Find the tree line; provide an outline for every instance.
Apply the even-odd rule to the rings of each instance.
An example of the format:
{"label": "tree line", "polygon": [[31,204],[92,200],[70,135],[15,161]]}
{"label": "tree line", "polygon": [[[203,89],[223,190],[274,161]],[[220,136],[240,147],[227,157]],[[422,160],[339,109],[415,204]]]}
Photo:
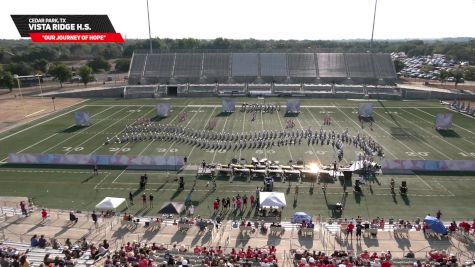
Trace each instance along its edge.
{"label": "tree line", "polygon": [[[127,40],[125,44],[35,44],[28,40],[0,40],[0,63],[2,67],[0,71],[0,86],[8,87],[10,74],[24,75],[40,74],[51,74],[58,62],[86,60],[93,73],[104,71],[127,72],[133,51],[142,50],[149,51],[149,40]],[[211,40],[203,40],[191,38],[178,39],[154,38],[151,43],[155,52],[188,52],[210,50],[249,51],[269,52],[274,51],[299,52],[367,52],[369,47],[369,40],[344,40],[340,41],[318,40],[257,40],[253,39],[237,40],[222,38],[218,38]],[[373,42],[373,52],[404,52],[409,56],[415,56],[437,54],[443,54],[452,59],[468,61],[475,65],[475,38],[457,38],[455,39],[429,40],[410,40],[388,41],[381,40]],[[113,69],[111,63],[115,65]]]}

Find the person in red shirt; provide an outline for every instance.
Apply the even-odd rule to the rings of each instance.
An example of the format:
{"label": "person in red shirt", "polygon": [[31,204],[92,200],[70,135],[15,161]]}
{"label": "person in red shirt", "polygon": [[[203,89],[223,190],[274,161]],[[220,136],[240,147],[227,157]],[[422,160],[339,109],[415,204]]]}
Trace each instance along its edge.
{"label": "person in red shirt", "polygon": [[253,194],[250,196],[251,206],[252,207],[253,207],[255,203],[255,198]]}
{"label": "person in red shirt", "polygon": [[387,260],[385,260],[381,262],[381,267],[391,267],[391,262]]}
{"label": "person in red shirt", "polygon": [[201,247],[197,246],[194,248],[194,253],[196,254],[200,254],[201,252]]}
{"label": "person in red shirt", "polygon": [[348,239],[348,236],[351,235],[351,240],[352,238],[354,226],[352,222],[351,221],[347,227],[347,229],[348,233],[346,238]]}
{"label": "person in red shirt", "polygon": [[45,221],[48,215],[47,211],[44,209],[42,209],[41,213],[42,221]]}
{"label": "person in red shirt", "polygon": [[214,211],[216,212],[219,208],[219,204],[217,200],[216,199],[213,203]]}

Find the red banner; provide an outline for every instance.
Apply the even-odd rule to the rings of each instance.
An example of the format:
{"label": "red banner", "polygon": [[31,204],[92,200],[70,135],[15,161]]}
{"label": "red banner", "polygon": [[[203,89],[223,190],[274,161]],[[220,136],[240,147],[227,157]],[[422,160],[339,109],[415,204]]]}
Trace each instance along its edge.
{"label": "red banner", "polygon": [[120,33],[29,33],[31,38],[32,42],[43,43],[124,43],[124,39],[122,37]]}

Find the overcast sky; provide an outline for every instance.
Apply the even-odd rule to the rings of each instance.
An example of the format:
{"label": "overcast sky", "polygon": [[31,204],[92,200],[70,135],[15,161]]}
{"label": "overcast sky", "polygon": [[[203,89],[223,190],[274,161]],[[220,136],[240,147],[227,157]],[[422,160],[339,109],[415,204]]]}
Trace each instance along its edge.
{"label": "overcast sky", "polygon": [[[254,38],[259,39],[369,39],[371,35],[374,0],[167,0],[149,0],[152,37],[177,38],[190,37],[202,39],[213,39],[219,37],[238,39]],[[475,37],[475,0],[379,0],[376,20],[375,39],[431,38],[454,37]],[[18,39],[19,34],[11,19],[10,14],[108,14],[116,30],[128,38],[148,38],[146,0],[1,0],[0,9],[0,39]]]}

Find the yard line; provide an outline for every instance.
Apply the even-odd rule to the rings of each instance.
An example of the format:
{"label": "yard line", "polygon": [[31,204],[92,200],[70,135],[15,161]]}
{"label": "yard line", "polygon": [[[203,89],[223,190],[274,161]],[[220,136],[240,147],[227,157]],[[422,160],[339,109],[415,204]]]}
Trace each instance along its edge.
{"label": "yard line", "polygon": [[[54,148],[63,143],[67,141],[81,133],[87,129],[89,129],[90,128],[85,128],[82,130],[77,132],[71,136],[67,138],[62,140],[58,143],[41,152],[42,154],[45,153],[53,148]],[[97,123],[98,123],[111,117],[117,113],[123,110],[124,109],[119,109],[121,110],[117,111],[110,115],[97,121]],[[99,124],[93,124],[91,127],[98,125]]]}
{"label": "yard line", "polygon": [[[440,139],[454,148],[458,149],[463,152],[467,153],[467,152],[457,146],[454,145],[450,143],[443,138],[432,133],[417,125],[420,129],[427,133]],[[405,112],[411,114],[411,115],[420,119],[424,121],[425,122],[427,122],[427,120],[425,120],[422,118],[412,113],[408,112],[404,110],[401,111]]]}
{"label": "yard line", "polygon": [[99,185],[112,173],[108,172],[106,176],[100,181],[95,185],[94,189],[97,190]]}
{"label": "yard line", "polygon": [[[318,155],[315,150],[312,144],[308,145],[310,146],[310,148],[316,157],[320,164],[322,164],[322,162],[318,156]],[[304,128],[301,123],[299,119],[298,118],[297,116],[296,119],[300,126],[301,130],[304,130]]]}
{"label": "yard line", "polygon": [[[338,120],[335,118],[335,122],[342,131],[344,131],[343,127],[339,124]],[[345,161],[346,164],[348,162],[343,156],[343,160]],[[323,109],[324,112],[327,110]],[[333,147],[334,151],[335,153],[335,150]],[[351,145],[350,143],[350,145],[349,148]],[[335,155],[336,157],[336,152]]]}
{"label": "yard line", "polygon": [[[470,114],[466,114],[464,113],[458,112],[458,114],[465,116],[469,118],[473,118],[472,119],[475,117],[468,115]],[[454,112],[455,111],[447,107],[445,109],[449,110]]]}
{"label": "yard line", "polygon": [[[345,116],[349,119],[359,127],[360,127],[360,125],[352,119],[338,107],[337,106],[338,111],[339,111],[345,115],[343,116]],[[390,150],[386,149],[386,148],[382,143],[378,142],[383,148],[386,151],[394,157],[394,159],[398,159],[397,158]],[[362,131],[373,138],[373,140],[377,140],[375,138],[364,129],[362,129]]]}
{"label": "yard line", "polygon": [[[0,141],[2,141],[10,137],[18,134],[22,132],[26,131],[30,129],[38,126],[55,119],[70,113],[75,111],[79,109],[84,107],[84,105],[83,105],[74,109],[58,115],[54,117],[41,122],[35,124],[19,131],[11,134],[7,136],[0,138]],[[39,120],[43,118],[44,117],[42,117],[29,122],[24,123],[33,123],[37,120]],[[88,100],[84,100],[77,104],[78,105],[83,102],[87,101]],[[63,110],[59,110],[56,112],[60,112]],[[20,125],[16,126],[18,127],[22,126]]]}
{"label": "yard line", "polygon": [[[43,142],[59,134],[57,133],[55,133],[51,135],[25,148],[16,152],[16,153],[20,153],[32,147],[37,145],[38,144]],[[108,110],[113,107],[109,107],[109,108],[102,111],[90,117],[92,118]],[[68,128],[72,127],[76,124],[73,124],[67,127]],[[82,129],[84,130],[87,128]]]}
{"label": "yard line", "polygon": [[[141,151],[138,155],[139,156],[141,156],[148,148],[155,140],[151,140],[147,146],[143,149]],[[182,111],[178,112],[175,116],[168,124],[171,124],[178,116],[178,115],[186,109],[186,106],[185,106],[180,110]]]}
{"label": "yard line", "polygon": [[[188,127],[189,124],[193,121],[194,117],[198,114],[201,109],[201,106],[197,111],[187,123],[184,128]],[[176,142],[176,141],[177,140],[173,141],[171,145],[169,147],[165,152],[163,156],[166,156],[168,152],[173,146]],[[206,123],[204,127],[208,126],[207,125],[207,123]],[[214,111],[215,107],[213,110]],[[187,158],[189,158],[188,156]]]}
{"label": "yard line", "polygon": [[[203,129],[204,130],[208,124],[216,108],[217,107],[214,107],[212,112],[211,113],[209,118],[208,119],[205,123]],[[195,147],[194,145],[187,156],[188,159],[190,159],[190,157],[193,151],[196,146]]]}
{"label": "yard line", "polygon": [[29,114],[24,117],[29,117],[34,115],[38,113],[40,113],[46,109],[42,109],[42,110],[37,111]]}
{"label": "yard line", "polygon": [[112,182],[112,184],[116,183],[116,181],[127,169],[128,168],[124,168],[124,169]]}
{"label": "yard line", "polygon": [[413,173],[417,178],[429,188],[431,189],[429,190],[433,190],[432,186],[423,179],[421,178],[423,177],[421,177],[415,173]]}
{"label": "yard line", "polygon": [[[422,141],[422,143],[423,143],[429,147],[434,151],[435,151],[441,155],[445,157],[449,160],[454,160],[448,156],[429,144],[425,139],[415,136],[418,139]],[[376,112],[373,113],[379,116],[385,120],[388,121],[396,126],[398,126],[396,123],[379,114]],[[414,123],[397,114],[395,115],[403,119],[412,124],[414,124]]]}
{"label": "yard line", "polygon": [[[125,142],[125,144],[124,145],[120,147],[120,149],[113,153],[114,156],[118,154],[118,153],[122,151],[122,149],[126,147],[129,143],[130,145],[130,142]],[[143,117],[149,113],[155,110],[153,107],[152,109],[151,109],[141,116],[142,117]],[[94,151],[94,152],[98,150],[99,149],[101,148],[99,147],[95,150]],[[124,131],[122,130],[119,134]]]}
{"label": "yard line", "polygon": [[447,192],[453,197],[455,197],[455,194],[454,194],[450,191],[438,181],[436,180],[433,181],[436,183]]}
{"label": "yard line", "polygon": [[[261,119],[261,126],[263,132],[264,130],[264,124],[263,120],[262,111],[260,111]],[[264,152],[264,157],[267,158],[267,152],[265,147],[263,148]]]}
{"label": "yard line", "polygon": [[[470,133],[475,135],[475,132],[473,132],[469,130],[454,123],[452,123],[453,125],[462,129]],[[437,117],[436,116],[424,111],[420,109],[416,109],[418,110],[433,117]],[[466,114],[461,113],[461,114],[466,115]],[[472,118],[474,117],[469,117]]]}
{"label": "yard line", "polygon": [[[223,133],[227,123],[228,117],[231,115],[227,115],[225,121],[223,128],[221,132],[221,134]],[[212,158],[212,162],[213,164],[218,150],[217,149],[214,151],[213,160]]]}
{"label": "yard line", "polygon": [[[281,126],[281,128],[284,132],[285,130],[281,121],[280,117],[280,113],[277,111],[276,113],[280,124]],[[293,157],[291,152],[289,146],[286,145],[286,146],[288,149],[288,151],[290,155],[290,157],[293,163]]]}
{"label": "yard line", "polygon": [[[242,127],[242,133],[244,132],[245,126],[245,118],[246,112],[244,112]],[[239,153],[239,160],[241,160],[242,150],[242,148],[240,148]]]}
{"label": "yard line", "polygon": [[[77,145],[77,146],[81,146],[86,143],[90,140],[94,138],[98,135],[100,134],[111,127],[125,119],[135,113],[130,112],[129,114],[123,117],[121,118],[123,119],[118,120],[115,122],[111,124],[102,130],[98,132],[89,138]],[[70,151],[68,151],[64,154],[69,154],[72,150]],[[100,146],[94,150],[95,151],[100,148]],[[124,108],[120,110],[123,110],[127,107]],[[91,154],[93,153],[89,153],[89,155]]]}

